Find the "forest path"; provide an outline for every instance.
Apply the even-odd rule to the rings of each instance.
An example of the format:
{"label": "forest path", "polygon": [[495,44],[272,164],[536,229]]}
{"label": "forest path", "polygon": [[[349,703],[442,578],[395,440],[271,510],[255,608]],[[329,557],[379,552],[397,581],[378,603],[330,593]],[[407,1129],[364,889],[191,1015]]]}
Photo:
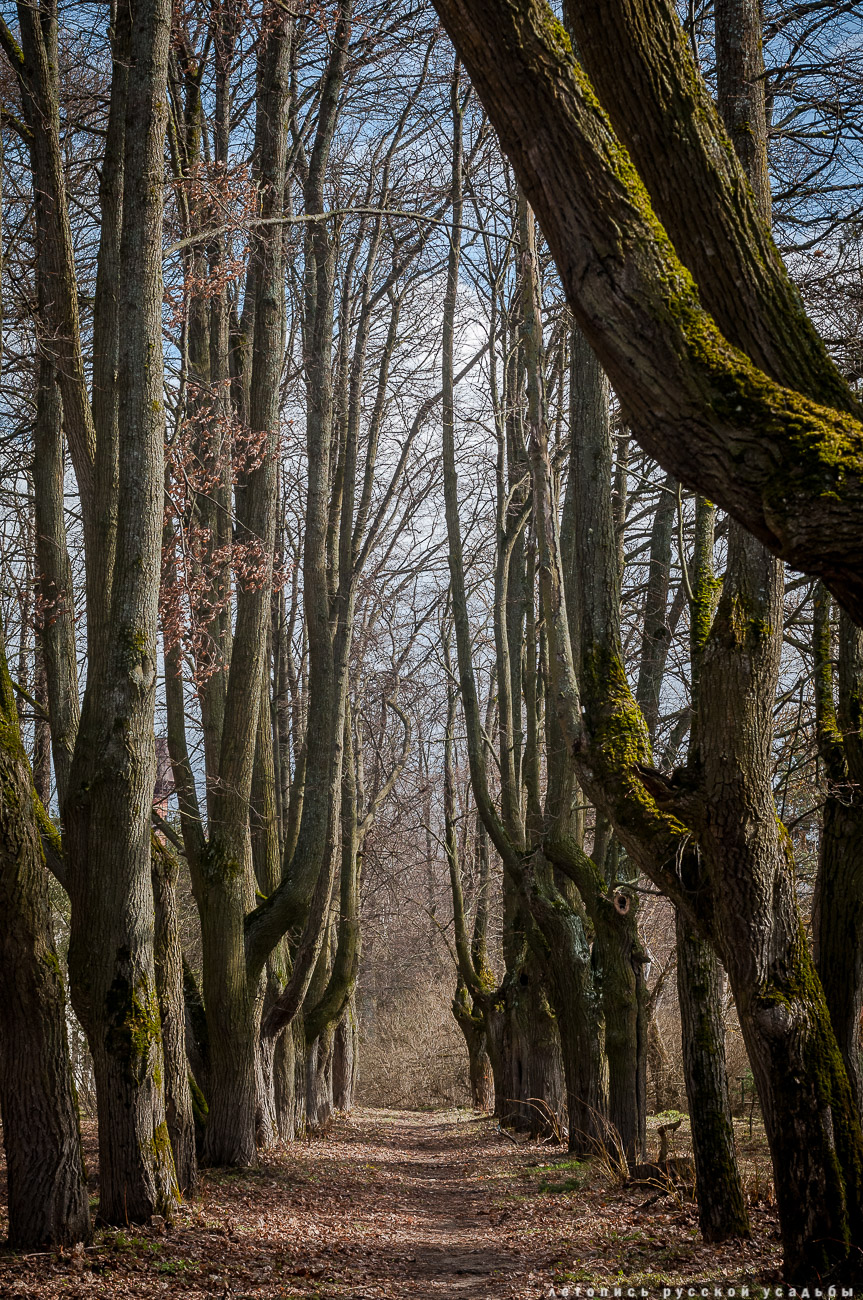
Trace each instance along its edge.
{"label": "forest path", "polygon": [[[368,1191],[356,1200],[369,1218],[353,1218],[354,1227],[364,1227],[375,1242],[374,1273],[397,1279],[404,1295],[482,1297],[499,1295],[502,1277],[524,1272],[523,1248],[491,1232],[490,1184],[496,1181],[489,1161],[489,1121],[450,1112],[445,1115],[416,1113],[380,1112],[362,1122],[362,1147],[369,1158],[362,1166],[370,1175]],[[337,1134],[331,1148],[337,1149],[342,1134]],[[505,1138],[491,1138],[504,1148]],[[537,1164],[535,1147],[530,1153]]]}
{"label": "forest path", "polygon": [[[258,1171],[205,1171],[198,1198],[181,1207],[175,1226],[98,1230],[93,1245],[75,1252],[17,1255],[0,1247],[1,1300],[56,1300],[57,1296],[145,1300],[299,1300],[317,1296],[329,1300],[537,1300],[541,1297],[584,1294],[586,1287],[643,1287],[658,1300],[663,1286],[778,1280],[779,1244],[773,1210],[755,1208],[753,1242],[706,1247],[699,1239],[694,1205],[674,1197],[653,1198],[645,1189],[622,1186],[597,1164],[577,1164],[563,1149],[503,1138],[494,1120],[465,1111],[417,1112],[359,1108],[348,1117],[339,1117],[326,1135],[264,1153]],[[85,1122],[84,1130],[92,1192],[97,1192],[95,1126]],[[6,1235],[0,1199],[0,1242]]]}

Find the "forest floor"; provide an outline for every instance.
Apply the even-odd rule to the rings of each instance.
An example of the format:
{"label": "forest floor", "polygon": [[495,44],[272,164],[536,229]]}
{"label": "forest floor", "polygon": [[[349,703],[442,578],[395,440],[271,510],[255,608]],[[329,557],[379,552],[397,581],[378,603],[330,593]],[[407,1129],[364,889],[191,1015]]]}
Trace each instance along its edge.
{"label": "forest floor", "polygon": [[[328,1134],[267,1153],[256,1172],[206,1171],[197,1200],[185,1203],[173,1228],[100,1229],[87,1249],[20,1255],[0,1247],[0,1298],[58,1296],[232,1298],[371,1300],[447,1297],[502,1300],[585,1294],[587,1287],[638,1287],[660,1297],[662,1288],[711,1283],[722,1288],[779,1281],[779,1242],[761,1141],[740,1131],[745,1183],[752,1202],[753,1236],[750,1242],[707,1247],[700,1241],[694,1204],[678,1191],[623,1184],[605,1160],[575,1163],[562,1147],[513,1142],[498,1131],[496,1121],[464,1111],[412,1112],[362,1108],[335,1122]],[[95,1193],[95,1143],[91,1124],[85,1137]],[[5,1206],[0,1204],[0,1241],[5,1237]],[[679,1132],[677,1151],[686,1149],[683,1129]]]}

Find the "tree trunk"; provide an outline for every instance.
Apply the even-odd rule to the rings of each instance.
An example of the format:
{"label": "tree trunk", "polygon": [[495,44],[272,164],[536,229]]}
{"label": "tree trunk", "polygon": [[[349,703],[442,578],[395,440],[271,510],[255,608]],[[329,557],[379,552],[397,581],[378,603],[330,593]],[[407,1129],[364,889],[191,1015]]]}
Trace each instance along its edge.
{"label": "tree trunk", "polygon": [[176,1201],[176,1183],[164,1108],[162,1047],[154,971],[152,890],[150,874],[150,813],[155,777],[154,719],[158,580],[163,503],[162,238],[163,165],[170,7],[165,0],[149,0],[138,8],[131,32],[126,115],[120,305],[119,376],[121,446],[116,561],[111,590],[111,636],[93,653],[63,814],[72,910],[69,959],[73,1003],[91,1047],[99,1106],[100,1218],[118,1223],[147,1221],[155,1213],[171,1218]]}
{"label": "tree trunk", "polygon": [[725,1030],[721,1001],[721,977],[716,957],[709,945],[692,932],[678,912],[676,916],[677,972],[685,1077],[695,1163],[700,1228],[705,1241],[712,1242],[749,1235],[748,1217],[737,1165],[725,1059]]}
{"label": "tree trunk", "polygon": [[[861,482],[852,468],[863,447],[859,408],[799,305],[799,298],[760,219],[712,104],[686,52],[673,7],[667,0],[571,5],[580,46],[583,20],[602,20],[605,40],[594,42],[592,70],[607,69],[601,95],[604,107],[614,113],[627,98],[632,108],[618,141],[560,25],[550,22],[542,0],[434,0],[546,235],[569,301],[631,419],[635,437],[664,468],[723,506],[774,551],[796,566],[824,575],[825,582],[858,623],[863,619],[863,559],[858,522]],[[727,304],[731,342],[746,347],[747,357],[730,346],[706,311]],[[790,400],[774,376],[801,385]],[[659,221],[675,222],[676,252]],[[739,341],[730,331],[733,321],[752,325]],[[644,184],[632,166],[625,144],[644,168]],[[702,299],[682,262],[694,267]],[[841,427],[842,456],[830,451]],[[679,148],[681,121],[687,132],[687,149]],[[649,194],[659,205],[659,219],[651,208]],[[833,404],[826,421],[820,403]]]}
{"label": "tree trunk", "polygon": [[306,1058],[306,1129],[313,1134],[325,1131],[332,1119],[334,1107],[333,1080],[333,1053],[335,1030],[330,1026],[314,1039],[307,1049]]}
{"label": "tree trunk", "polygon": [[782,577],[761,546],[734,526],[730,533],[728,566],[720,607],[703,656],[700,686],[700,757],[704,783],[704,815],[699,837],[706,868],[716,883],[714,899],[719,954],[728,973],[759,1095],[772,1157],[788,1279],[804,1280],[847,1264],[849,1243],[863,1243],[863,1136],[856,1107],[799,916],[790,839],[776,817],[771,784],[772,709],[778,664]]}
{"label": "tree trunk", "polygon": [[[677,977],[685,1080],[695,1160],[700,1227],[706,1241],[749,1235],[749,1224],[737,1161],[727,1076],[720,972],[714,951],[706,941],[698,935],[676,909]],[[703,717],[701,703],[702,662],[716,609],[717,587],[713,566],[715,510],[711,504],[698,497],[696,504],[694,553],[691,574],[690,617],[691,711],[689,762],[698,768],[702,743],[712,744],[708,711]],[[682,879],[690,865],[681,864]]]}
{"label": "tree trunk", "polygon": [[333,1067],[333,1103],[336,1110],[345,1113],[351,1112],[353,1106],[359,1070],[359,1037],[354,995],[352,994],[335,1031]]}
{"label": "tree trunk", "polygon": [[[246,977],[243,919],[250,905],[249,864],[222,856],[211,871],[202,872],[206,884],[198,902],[201,919],[203,966],[203,991],[208,1027],[210,1088],[208,1096],[209,1111],[202,1157],[202,1165],[252,1167],[257,1164],[256,1127],[258,1092],[257,1055],[258,1021],[255,995]],[[212,845],[207,848],[208,859],[213,851]]]}
{"label": "tree trunk", "polygon": [[502,1123],[535,1136],[545,1136],[566,1121],[566,1099],[560,1038],[556,1019],[549,1006],[540,968],[535,958],[531,955],[506,975],[501,991],[503,1005],[496,1032],[489,1041],[489,1054],[492,1060],[498,1056],[494,1072],[495,1092],[495,1113]]}
{"label": "tree trunk", "polygon": [[4,918],[0,930],[0,1112],[7,1160],[9,1243],[15,1249],[38,1249],[90,1240],[91,1231],[88,1194],[81,1150],[78,1107],[68,1053],[64,986],[51,932],[46,870],[40,836],[54,833],[36,794],[20,736],[13,692],[4,655],[0,645],[0,912]]}
{"label": "tree trunk", "polygon": [[179,1190],[187,1197],[194,1197],[197,1186],[197,1166],[194,1116],[189,1082],[182,958],[178,926],[176,887],[179,874],[179,863],[169,847],[153,837],[151,869],[155,916],[155,935],[154,950],[156,985],[159,1003],[165,1073],[165,1100],[166,1118]]}
{"label": "tree trunk", "polygon": [[815,673],[816,728],[825,789],[818,867],[812,912],[814,954],[831,1018],[859,1112],[863,1112],[863,1071],[861,1067],[861,1014],[863,1010],[863,800],[860,783],[863,776],[863,745],[861,741],[861,687],[863,683],[863,634],[842,611],[839,622],[839,705],[837,713],[834,697],[832,637],[830,627],[830,598],[822,588],[816,591],[813,621]]}
{"label": "tree trunk", "polygon": [[652,1014],[648,1024],[648,1062],[653,1090],[654,1110],[658,1113],[678,1108],[679,1100],[678,1091],[670,1077],[671,1065],[655,1014]]}
{"label": "tree trunk", "polygon": [[493,1073],[487,1045],[488,1036],[484,1017],[481,1008],[471,1004],[467,988],[460,978],[452,1004],[453,1014],[464,1037],[468,1054],[471,1103],[475,1110],[483,1112],[493,1112],[495,1097]]}
{"label": "tree trunk", "polygon": [[647,1020],[645,1006],[646,991],[644,976],[645,953],[638,934],[636,897],[634,891],[612,884],[613,898],[601,900],[596,913],[596,959],[600,968],[608,1075],[608,1117],[629,1163],[633,1164],[643,1159],[646,1139],[647,1083]]}

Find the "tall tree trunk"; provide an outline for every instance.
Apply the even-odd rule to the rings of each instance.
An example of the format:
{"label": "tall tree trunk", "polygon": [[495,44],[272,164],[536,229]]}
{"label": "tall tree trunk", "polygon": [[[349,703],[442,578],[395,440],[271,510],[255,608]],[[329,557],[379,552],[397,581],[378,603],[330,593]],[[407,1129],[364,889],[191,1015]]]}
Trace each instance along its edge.
{"label": "tall tree trunk", "polygon": [[156,674],[156,624],[162,508],[164,414],[161,359],[163,162],[170,7],[164,0],[149,0],[136,7],[130,42],[126,119],[121,264],[119,374],[121,449],[116,565],[111,590],[111,632],[106,650],[91,667],[63,813],[72,911],[69,957],[73,1004],[87,1034],[93,1058],[99,1108],[100,1217],[107,1222],[147,1221],[154,1212],[171,1218],[176,1201],[176,1182],[164,1108],[162,1048],[153,957],[153,900],[150,876],[150,811],[155,778],[154,711]]}
{"label": "tall tree trunk", "polygon": [[154,836],[152,844],[151,876],[153,888],[155,919],[155,938],[154,947],[156,986],[159,1004],[165,1072],[165,1098],[166,1118],[179,1190],[186,1197],[194,1197],[197,1187],[197,1166],[194,1119],[186,1044],[186,1022],[181,945],[179,935],[176,890],[179,874],[179,862],[169,847]]}
{"label": "tall tree trunk", "polygon": [[782,587],[774,560],[735,526],[729,538],[729,563],[717,618],[704,652],[701,679],[701,759],[704,811],[699,840],[713,881],[719,951],[730,980],[761,1103],[773,1164],[788,1279],[792,1280],[826,1274],[846,1260],[849,1244],[863,1241],[863,1147],[859,1117],[802,926],[794,884],[794,865],[788,835],[777,821],[771,787],[772,711],[778,666]]}
{"label": "tall tree trunk", "polygon": [[[37,412],[34,436],[34,488],[39,642],[44,673],[58,803],[62,807],[66,796],[69,773],[80,717],[75,639],[75,614],[72,570],[67,548],[64,507],[64,464],[62,426],[62,403],[51,359],[41,356],[38,370]],[[38,280],[44,295],[48,290],[41,275]]]}
{"label": "tall tree trunk", "polygon": [[91,1234],[89,1203],[80,1139],[78,1108],[67,1045],[65,991],[52,936],[42,835],[57,837],[33,788],[32,778],[20,736],[15,701],[4,653],[0,643],[0,910],[4,919],[0,929],[0,1102],[8,1180],[9,1246],[22,1250],[88,1241]]}
{"label": "tall tree trunk", "polygon": [[[558,1025],[544,986],[542,965],[529,952],[505,977],[499,995],[503,1005],[495,1044],[489,1053],[498,1057],[495,1073],[495,1113],[502,1123],[535,1136],[548,1135],[556,1124],[562,1126],[569,1099],[564,1078],[564,1062]],[[575,1137],[580,1144],[581,1136],[579,1132]]]}
{"label": "tall tree trunk", "polygon": [[[749,1223],[736,1156],[726,1065],[725,1026],[722,1011],[721,970],[713,950],[676,908],[677,977],[685,1081],[695,1161],[700,1228],[706,1241],[716,1241],[749,1234]],[[718,590],[713,564],[715,510],[711,504],[700,498],[696,499],[695,544],[690,587],[690,641],[691,709],[689,763],[698,768],[704,723],[701,712],[700,693],[702,659],[715,613]]]}

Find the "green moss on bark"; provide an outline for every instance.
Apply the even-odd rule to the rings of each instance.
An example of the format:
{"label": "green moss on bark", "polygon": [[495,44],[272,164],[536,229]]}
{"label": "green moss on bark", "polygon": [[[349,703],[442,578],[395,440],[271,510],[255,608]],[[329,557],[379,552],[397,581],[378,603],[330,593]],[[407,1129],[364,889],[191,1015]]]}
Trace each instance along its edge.
{"label": "green moss on bark", "polygon": [[105,1006],[109,1028],[107,1034],[107,1047],[109,1052],[124,1063],[124,1067],[134,1080],[141,1083],[152,1065],[156,1087],[161,1086],[160,1051],[153,1056],[153,1048],[161,1048],[161,1026],[157,996],[154,988],[146,980],[140,980],[134,987],[124,975],[117,974],[106,996]]}

